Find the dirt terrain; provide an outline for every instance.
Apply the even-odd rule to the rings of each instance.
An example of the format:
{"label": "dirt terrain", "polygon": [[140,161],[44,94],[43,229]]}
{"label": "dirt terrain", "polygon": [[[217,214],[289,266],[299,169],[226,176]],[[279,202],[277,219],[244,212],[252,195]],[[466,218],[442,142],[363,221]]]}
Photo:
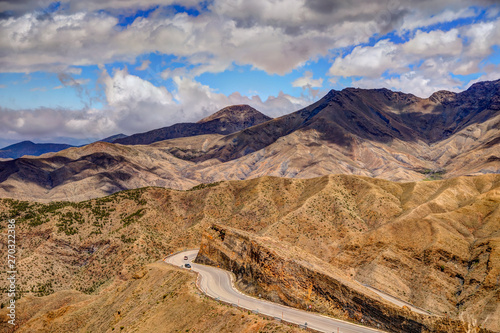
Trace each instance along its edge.
{"label": "dirt terrain", "polygon": [[[77,203],[57,202],[47,204],[6,199],[0,201],[0,219],[15,218],[18,222],[18,284],[23,297],[42,297],[59,292],[71,290],[92,296],[100,294],[119,280],[128,281],[143,267],[174,251],[199,246],[202,233],[214,223],[229,226],[294,246],[316,257],[343,274],[362,284],[367,284],[439,316],[448,316],[453,319],[474,320],[477,324],[494,331],[500,330],[500,281],[500,175],[486,175],[435,181],[401,183],[359,176],[337,175],[308,179],[291,179],[271,177],[200,185],[188,191],[149,188],[119,192],[111,196]],[[6,244],[3,236],[0,247],[5,249]],[[6,303],[5,294],[0,301]]]}

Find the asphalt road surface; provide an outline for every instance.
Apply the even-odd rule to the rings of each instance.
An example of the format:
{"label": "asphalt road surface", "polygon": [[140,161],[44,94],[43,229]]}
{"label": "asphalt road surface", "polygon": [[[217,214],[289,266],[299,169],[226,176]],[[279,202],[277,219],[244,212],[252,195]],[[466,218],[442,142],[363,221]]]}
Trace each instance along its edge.
{"label": "asphalt road surface", "polygon": [[[166,258],[164,262],[180,267],[185,267],[186,262],[191,265],[191,269],[200,274],[199,284],[200,288],[209,296],[232,304],[251,311],[273,317],[277,319],[301,325],[307,323],[307,327],[322,332],[345,333],[372,333],[381,331],[343,321],[309,312],[285,306],[245,295],[235,289],[232,282],[232,277],[231,273],[221,269],[210,266],[196,264],[192,262],[197,256],[198,250],[191,250],[176,254]],[[188,259],[184,260],[185,255]]]}

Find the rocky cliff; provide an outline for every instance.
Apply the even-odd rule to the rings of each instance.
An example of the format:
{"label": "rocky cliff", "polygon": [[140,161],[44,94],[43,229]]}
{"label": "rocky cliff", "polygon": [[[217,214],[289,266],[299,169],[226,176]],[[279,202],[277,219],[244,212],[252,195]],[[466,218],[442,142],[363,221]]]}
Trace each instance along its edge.
{"label": "rocky cliff", "polygon": [[291,246],[277,242],[270,238],[260,237],[225,226],[213,225],[204,235],[196,262],[204,264],[217,265],[233,272],[237,278],[237,285],[246,292],[255,295],[261,294],[263,298],[298,308],[307,309],[310,305],[314,311],[398,333],[419,332],[464,332],[492,332],[469,323],[438,316],[418,314],[405,307],[398,307],[379,297],[349,277],[333,271],[332,267],[311,255]]}

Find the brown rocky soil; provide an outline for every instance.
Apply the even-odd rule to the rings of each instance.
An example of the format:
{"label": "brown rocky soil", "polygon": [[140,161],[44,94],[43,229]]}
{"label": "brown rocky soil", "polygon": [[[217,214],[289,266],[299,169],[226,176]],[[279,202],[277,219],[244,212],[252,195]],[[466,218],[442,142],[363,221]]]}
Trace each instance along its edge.
{"label": "brown rocky soil", "polygon": [[[292,245],[315,256],[335,269],[337,273],[367,284],[438,315],[471,321],[492,330],[500,331],[500,233],[500,175],[488,175],[433,181],[402,183],[357,176],[339,175],[307,179],[290,179],[267,177],[243,181],[232,181],[200,186],[190,191],[181,191],[153,188],[125,191],[103,198],[77,203],[66,202],[46,204],[5,199],[0,200],[0,219],[15,218],[18,222],[18,284],[24,297],[49,295],[66,290],[76,290],[92,297],[105,290],[118,279],[128,280],[142,267],[174,251],[199,246],[202,232],[215,223],[230,226]],[[5,250],[6,236],[0,239],[0,251]],[[0,302],[5,303],[6,299],[3,293]]]}

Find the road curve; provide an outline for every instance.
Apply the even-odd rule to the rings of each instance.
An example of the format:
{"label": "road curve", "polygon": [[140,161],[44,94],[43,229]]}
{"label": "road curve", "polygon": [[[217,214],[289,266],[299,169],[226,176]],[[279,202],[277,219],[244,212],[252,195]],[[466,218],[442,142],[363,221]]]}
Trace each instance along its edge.
{"label": "road curve", "polygon": [[[191,269],[199,274],[199,286],[201,290],[209,296],[232,304],[251,311],[273,317],[288,322],[301,325],[307,323],[307,327],[321,332],[338,333],[372,333],[381,331],[347,322],[313,313],[304,311],[248,296],[243,294],[234,288],[232,281],[232,276],[229,272],[215,267],[197,264],[192,262],[197,256],[198,250],[190,250],[175,254],[164,259],[165,262],[178,267],[183,267],[187,263],[191,264]],[[185,255],[188,259],[184,260]]]}

